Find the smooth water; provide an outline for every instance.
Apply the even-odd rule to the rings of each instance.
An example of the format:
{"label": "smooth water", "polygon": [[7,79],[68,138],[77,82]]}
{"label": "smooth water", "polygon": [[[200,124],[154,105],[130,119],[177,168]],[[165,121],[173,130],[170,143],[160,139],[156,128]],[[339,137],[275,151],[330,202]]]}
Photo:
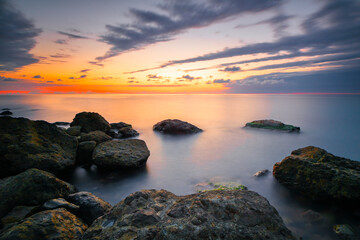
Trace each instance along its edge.
{"label": "smooth water", "polygon": [[[296,195],[290,193],[270,175],[258,179],[252,176],[258,170],[267,169],[271,170],[274,164],[290,154],[292,150],[311,145],[323,148],[332,154],[360,161],[360,95],[246,95],[237,95],[12,95],[0,95],[0,108],[10,108],[15,117],[25,117],[35,120],[45,120],[49,122],[62,121],[71,122],[77,112],[90,111],[98,112],[110,122],[129,122],[140,134],[139,138],[145,140],[151,153],[145,168],[131,173],[97,173],[96,167],[89,170],[78,167],[68,180],[80,190],[89,191],[114,204],[132,192],[142,189],[165,189],[179,195],[187,194],[196,192],[195,185],[200,182],[209,181],[214,177],[220,177],[246,185],[249,189],[257,192],[268,199],[271,204],[277,209],[287,225],[297,236],[301,236],[305,239],[336,239],[331,226],[335,224],[349,223],[356,227],[360,227],[359,213],[337,209],[336,207],[310,203]],[[189,136],[166,136],[153,132],[152,127],[156,122],[176,118],[187,121],[203,129],[202,133]],[[301,134],[242,128],[246,122],[259,119],[273,119],[301,127]],[[313,225],[301,218],[301,213],[310,208],[321,213],[325,220]]]}

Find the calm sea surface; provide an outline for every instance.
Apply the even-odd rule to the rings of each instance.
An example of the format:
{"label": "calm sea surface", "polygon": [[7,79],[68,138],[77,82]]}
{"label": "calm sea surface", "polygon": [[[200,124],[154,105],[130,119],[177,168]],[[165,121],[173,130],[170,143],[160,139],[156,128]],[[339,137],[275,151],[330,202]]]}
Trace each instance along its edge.
{"label": "calm sea surface", "polygon": [[[206,182],[215,177],[243,184],[267,198],[272,205],[277,209],[287,225],[297,236],[301,236],[305,239],[336,239],[331,229],[333,224],[349,223],[360,228],[360,214],[342,210],[334,207],[310,203],[287,191],[270,175],[256,180],[252,175],[259,170],[266,169],[272,170],[274,164],[290,154],[292,150],[311,145],[323,148],[332,154],[360,161],[360,95],[20,95],[14,96],[0,95],[0,108],[10,108],[15,117],[24,117],[34,120],[45,120],[49,122],[62,121],[71,122],[77,112],[90,111],[98,112],[110,122],[128,122],[140,133],[139,138],[145,140],[151,153],[145,169],[130,173],[97,173],[96,168],[89,170],[78,167],[68,181],[77,186],[79,190],[89,191],[114,204],[132,192],[142,189],[165,189],[179,195],[189,194],[196,192],[195,185],[200,182]],[[178,137],[166,136],[153,132],[152,127],[155,123],[168,118],[185,120],[203,129],[202,133],[194,135]],[[282,133],[256,129],[243,129],[244,123],[260,119],[275,119],[301,128],[301,134]],[[309,209],[320,212],[325,220],[312,225],[301,218],[301,213]]]}

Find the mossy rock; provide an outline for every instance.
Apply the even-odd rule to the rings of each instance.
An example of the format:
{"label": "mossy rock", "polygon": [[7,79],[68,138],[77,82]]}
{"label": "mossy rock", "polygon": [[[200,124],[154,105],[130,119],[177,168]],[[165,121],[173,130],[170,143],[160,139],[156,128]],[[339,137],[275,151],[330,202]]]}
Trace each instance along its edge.
{"label": "mossy rock", "polygon": [[104,117],[103,118],[100,114],[93,112],[82,112],[77,114],[73,120],[70,125],[71,127],[74,126],[81,126],[81,131],[86,133],[98,130],[102,131],[106,133],[110,131],[110,126],[109,122],[106,121]]}
{"label": "mossy rock", "polygon": [[291,125],[285,124],[279,121],[268,119],[264,120],[256,120],[245,124],[247,125],[244,126],[252,128],[257,128],[273,130],[277,130],[289,132],[300,132],[300,127],[298,127]]}

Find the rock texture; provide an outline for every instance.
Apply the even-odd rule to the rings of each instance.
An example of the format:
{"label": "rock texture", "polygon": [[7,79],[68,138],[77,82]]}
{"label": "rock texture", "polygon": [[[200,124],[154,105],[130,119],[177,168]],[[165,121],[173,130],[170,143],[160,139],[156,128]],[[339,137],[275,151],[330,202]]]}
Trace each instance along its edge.
{"label": "rock texture", "polygon": [[122,122],[118,122],[120,123],[111,123],[111,129],[109,133],[109,135],[115,138],[126,138],[135,137],[139,135],[139,133],[134,129],[133,129],[131,124],[129,124]]}
{"label": "rock texture", "polygon": [[74,204],[67,202],[65,199],[61,198],[55,198],[57,199],[52,199],[45,202],[42,207],[43,210],[51,210],[59,208],[64,208],[71,212],[76,214],[80,207]]}
{"label": "rock texture", "polygon": [[89,192],[79,192],[74,194],[70,194],[67,199],[74,204],[81,207],[80,208],[78,214],[86,223],[90,225],[93,221],[101,216],[102,216],[108,212],[109,212],[112,207],[109,203],[98,197]]}
{"label": "rock texture", "polygon": [[15,225],[8,229],[0,235],[0,240],[18,240],[22,239],[33,240],[45,239],[50,240],[64,240],[81,239],[81,237],[87,228],[87,226],[79,219],[74,215],[63,208],[45,211],[40,212],[29,217],[20,222],[19,224]]}
{"label": "rock texture", "polygon": [[145,164],[150,154],[145,142],[143,140],[135,139],[127,139],[125,140],[113,141],[109,141],[99,144],[95,149],[93,153],[93,163],[99,167],[111,169],[139,168]]}
{"label": "rock texture", "polygon": [[72,136],[79,136],[81,133],[81,126],[72,126],[74,127],[70,127],[65,130],[67,134],[68,134]]}
{"label": "rock texture", "polygon": [[56,174],[66,170],[74,166],[77,147],[77,141],[75,137],[70,136],[54,125],[43,121],[34,121],[24,118],[1,117],[0,122],[0,178],[17,174],[29,168],[37,168],[51,172]]}
{"label": "rock texture", "polygon": [[101,131],[97,130],[98,131],[93,131],[88,133],[82,134],[79,140],[79,142],[90,141],[94,141],[98,144],[103,142],[108,141],[112,139],[112,137],[111,137],[105,133]]}
{"label": "rock texture", "polygon": [[285,124],[279,121],[268,119],[264,120],[256,120],[249,123],[246,123],[246,127],[256,128],[269,129],[274,130],[278,130],[290,132],[300,132],[300,127],[298,127],[290,125]]}
{"label": "rock texture", "polygon": [[86,232],[82,239],[165,239],[169,240],[186,239],[274,239],[278,240],[287,239],[295,239],[289,230],[285,227],[283,222],[277,212],[268,202],[265,198],[254,192],[248,191],[209,191],[180,197],[164,190],[144,190],[132,194],[112,208],[111,212],[96,220]]}
{"label": "rock texture", "polygon": [[11,224],[15,223],[40,211],[40,207],[38,206],[16,206],[4,217],[1,220],[1,225],[5,226]]}
{"label": "rock texture", "polygon": [[307,197],[313,200],[334,200],[358,203],[360,200],[360,162],[355,161],[335,156],[320,148],[310,146],[304,148],[298,149],[292,152],[291,155],[274,165],[273,172],[274,177],[282,184],[290,189],[294,190]]}
{"label": "rock texture", "polygon": [[93,112],[82,112],[77,114],[71,123],[70,126],[81,126],[81,131],[87,133],[93,131],[99,130],[104,132],[108,132],[110,129],[110,125],[100,114]]}
{"label": "rock texture", "polygon": [[92,160],[93,150],[94,150],[96,146],[96,142],[94,141],[85,141],[79,143],[77,157],[77,164],[90,164]]}
{"label": "rock texture", "polygon": [[252,176],[256,177],[263,177],[269,174],[271,172],[267,169],[263,169],[265,170],[261,170],[257,172]]}
{"label": "rock texture", "polygon": [[187,122],[176,119],[168,119],[162,121],[158,123],[153,126],[153,130],[156,131],[161,132],[165,134],[171,134],[175,135],[180,134],[187,134],[198,133],[202,131],[203,130]]}
{"label": "rock texture", "polygon": [[0,182],[0,217],[6,215],[14,206],[25,205],[29,206],[34,205],[39,205],[50,199],[62,197],[67,197],[71,193],[75,192],[75,187],[55,177],[54,175],[44,171],[36,169],[30,169],[15,176],[6,178]]}

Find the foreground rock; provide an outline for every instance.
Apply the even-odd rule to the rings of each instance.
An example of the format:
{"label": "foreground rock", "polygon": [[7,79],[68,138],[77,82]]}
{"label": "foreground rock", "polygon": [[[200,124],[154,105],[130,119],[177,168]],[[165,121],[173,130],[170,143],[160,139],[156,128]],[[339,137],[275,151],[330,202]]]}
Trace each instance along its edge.
{"label": "foreground rock", "polygon": [[279,240],[286,239],[295,239],[290,232],[285,226],[281,218],[276,211],[265,198],[254,192],[250,191],[211,191],[179,197],[165,190],[144,190],[130,195],[114,207],[111,212],[96,220],[86,232],[82,239],[192,239],[275,239]]}
{"label": "foreground rock", "polygon": [[259,120],[253,121],[249,123],[246,123],[246,127],[257,128],[267,129],[284,131],[291,132],[300,132],[300,127],[298,127],[290,125],[285,124],[279,121],[272,120],[266,119],[268,120]]}
{"label": "foreground rock", "polygon": [[42,211],[27,218],[18,224],[13,226],[5,231],[0,236],[0,240],[17,240],[22,239],[37,240],[41,239],[54,240],[81,239],[81,237],[87,228],[87,226],[78,218],[74,215],[63,208],[54,210]]}
{"label": "foreground rock", "polygon": [[77,157],[77,164],[81,165],[82,164],[91,164],[93,152],[96,146],[96,142],[94,141],[85,141],[79,143]]}
{"label": "foreground rock", "polygon": [[62,197],[62,198],[66,197],[71,193],[75,192],[75,187],[55,177],[54,175],[44,171],[36,169],[29,169],[21,174],[3,179],[0,183],[0,218],[8,213],[14,206],[25,205],[29,206],[34,205],[39,205],[50,199]]}
{"label": "foreground rock", "polygon": [[51,210],[60,208],[64,208],[73,213],[76,214],[80,207],[74,204],[67,202],[65,199],[61,198],[55,198],[57,199],[52,199],[45,202],[42,207],[43,210]]}
{"label": "foreground rock", "polygon": [[17,174],[29,168],[37,168],[51,172],[56,174],[74,166],[77,147],[77,141],[75,137],[70,136],[54,125],[43,121],[34,121],[24,118],[1,117],[0,120],[0,178]]}
{"label": "foreground rock", "polygon": [[6,116],[11,115],[13,114],[11,111],[7,110],[6,111],[2,111],[0,114],[1,115],[5,116],[8,115]]}
{"label": "foreground rock", "polygon": [[158,123],[153,126],[153,130],[167,134],[171,134],[175,135],[180,134],[187,134],[198,133],[202,131],[203,130],[187,122],[176,119],[168,119],[162,121]]}
{"label": "foreground rock", "polygon": [[108,132],[110,129],[110,125],[100,114],[93,112],[82,112],[77,114],[73,120],[70,125],[71,127],[74,126],[81,126],[81,131],[87,133],[93,131],[99,130],[104,132]]}
{"label": "foreground rock", "polygon": [[294,190],[307,197],[313,200],[332,200],[350,202],[357,204],[360,200],[360,162],[355,161],[335,156],[320,148],[311,146],[299,149],[292,152],[291,155],[274,165],[273,172],[274,177],[282,184],[290,189]]}
{"label": "foreground rock", "polygon": [[105,133],[101,131],[97,130],[98,131],[94,131],[87,133],[82,134],[79,140],[79,142],[90,141],[94,141],[98,144],[103,142],[108,141],[112,139],[112,137],[111,137]]}
{"label": "foreground rock", "polygon": [[120,123],[112,123],[110,124],[111,128],[109,135],[115,138],[119,138],[119,139],[123,138],[127,138],[134,137],[138,136],[140,134],[134,129],[133,129],[131,124],[129,124],[122,122],[118,122]]}
{"label": "foreground rock", "polygon": [[96,219],[105,214],[109,212],[112,206],[109,203],[98,197],[89,192],[79,192],[74,194],[70,194],[67,199],[74,204],[80,207],[79,211],[77,215],[81,217],[86,223],[90,225]]}
{"label": "foreground rock", "polygon": [[1,225],[6,227],[10,225],[20,221],[25,218],[34,214],[40,211],[40,207],[38,206],[16,206],[4,217],[1,220]]}
{"label": "foreground rock", "polygon": [[100,144],[94,149],[92,162],[102,168],[112,169],[116,169],[139,168],[145,164],[150,154],[145,142],[143,140],[135,139],[125,139],[127,140],[112,141],[108,141]]}

